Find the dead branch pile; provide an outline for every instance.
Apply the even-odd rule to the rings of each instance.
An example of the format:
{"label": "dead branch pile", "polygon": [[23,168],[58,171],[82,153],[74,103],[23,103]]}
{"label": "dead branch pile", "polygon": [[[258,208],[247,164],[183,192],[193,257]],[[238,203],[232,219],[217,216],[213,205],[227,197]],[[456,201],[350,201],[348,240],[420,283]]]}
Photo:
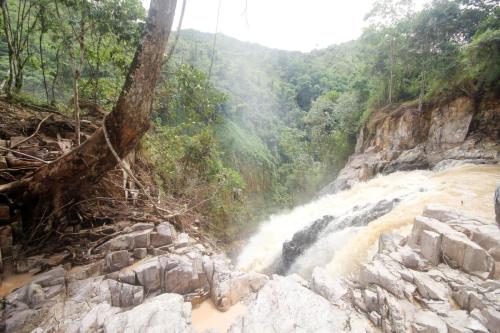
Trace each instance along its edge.
{"label": "dead branch pile", "polygon": [[[118,234],[129,225],[139,222],[159,223],[167,221],[183,231],[189,230],[191,235],[205,242],[209,241],[196,231],[194,225],[203,218],[194,209],[201,204],[196,198],[170,198],[161,195],[152,178],[150,169],[146,162],[132,152],[120,162],[120,166],[111,171],[88,193],[83,193],[77,201],[60,202],[58,207],[45,211],[35,227],[23,231],[23,204],[4,194],[0,195],[0,267],[2,256],[19,260],[41,254],[41,260],[46,260],[49,266],[68,261],[74,264],[84,264],[97,258],[101,255],[93,252],[97,247]],[[75,132],[71,119],[55,110],[34,106],[16,105],[0,99],[0,188],[28,178],[42,165],[50,163],[73,149],[76,144]],[[81,126],[81,141],[84,141],[102,126],[103,110],[94,105],[87,114],[82,115]],[[124,171],[125,166],[133,176]]]}

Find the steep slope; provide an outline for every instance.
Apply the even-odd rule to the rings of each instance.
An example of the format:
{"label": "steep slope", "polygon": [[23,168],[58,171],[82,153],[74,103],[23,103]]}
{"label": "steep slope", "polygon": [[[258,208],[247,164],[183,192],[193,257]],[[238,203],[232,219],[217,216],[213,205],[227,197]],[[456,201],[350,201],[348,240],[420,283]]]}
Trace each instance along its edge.
{"label": "steep slope", "polygon": [[373,113],[359,133],[355,152],[350,158],[347,164],[335,180],[323,189],[320,194],[333,193],[343,189],[349,188],[357,182],[367,180],[380,173],[385,174],[397,171],[434,168],[438,169],[451,163],[460,163],[464,161],[479,163],[498,163],[500,155],[500,102],[496,99],[487,99],[477,102],[468,97],[460,97],[449,101],[432,103],[419,112],[417,104],[413,102],[396,105],[390,105]]}

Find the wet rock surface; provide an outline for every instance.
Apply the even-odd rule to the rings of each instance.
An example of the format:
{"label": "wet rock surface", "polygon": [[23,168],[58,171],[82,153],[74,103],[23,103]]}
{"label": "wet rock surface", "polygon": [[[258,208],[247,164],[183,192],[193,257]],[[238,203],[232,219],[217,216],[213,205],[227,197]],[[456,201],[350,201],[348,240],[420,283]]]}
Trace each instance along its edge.
{"label": "wet rock surface", "polygon": [[297,258],[302,254],[321,237],[324,237],[324,232],[334,232],[349,227],[354,227],[365,226],[370,222],[386,214],[393,209],[396,204],[401,200],[395,199],[393,200],[381,200],[372,206],[360,208],[351,215],[343,218],[337,218],[327,215],[322,218],[315,221],[309,226],[295,233],[290,241],[285,242],[283,245],[281,260],[277,272],[284,275]]}
{"label": "wet rock surface", "polygon": [[333,216],[327,215],[313,222],[310,226],[303,229],[294,234],[292,240],[288,241],[283,244],[282,255],[282,266],[280,269],[282,273],[286,272],[293,262],[299,256],[309,247],[317,240],[321,232],[325,229],[327,225],[335,219]]}
{"label": "wet rock surface", "polygon": [[[408,238],[402,240],[395,248],[381,247],[371,262],[363,266],[359,278],[360,286],[353,289],[353,295],[364,295],[353,298],[354,306],[370,315],[375,310],[376,325],[384,332],[498,332],[498,326],[495,327],[496,315],[500,307],[498,287],[500,283],[494,275],[495,266],[499,265],[488,253],[489,249],[500,243],[476,243],[474,239],[495,239],[500,233],[500,229],[494,224],[484,224],[480,221],[453,212],[445,207],[435,206],[428,206],[421,216],[416,217],[412,232]],[[366,296],[368,291],[372,296],[374,292],[378,297]],[[480,236],[473,236],[472,229]]]}
{"label": "wet rock surface", "polygon": [[[500,229],[496,223],[462,215],[442,206],[430,205],[415,219],[411,234],[406,237],[390,234],[380,236],[378,251],[371,260],[363,265],[358,276],[347,278],[334,278],[323,268],[315,267],[310,282],[294,274],[287,277],[235,271],[227,258],[198,243],[185,234],[180,239],[178,234],[141,225],[118,237],[103,248],[106,253],[103,260],[69,271],[60,266],[35,276],[31,283],[16,290],[6,297],[2,311],[2,330],[9,332],[192,332],[191,309],[196,300],[210,298],[219,310],[225,311],[238,302],[245,302],[248,308],[232,325],[229,332],[465,332],[499,332],[500,308],[499,254],[500,240]],[[162,253],[155,255],[150,237],[149,247],[144,248],[147,236],[155,232],[171,235],[167,246],[161,243]],[[147,249],[146,258],[134,260],[137,249]],[[126,267],[118,268],[112,264],[122,263],[122,257],[128,260]]]}

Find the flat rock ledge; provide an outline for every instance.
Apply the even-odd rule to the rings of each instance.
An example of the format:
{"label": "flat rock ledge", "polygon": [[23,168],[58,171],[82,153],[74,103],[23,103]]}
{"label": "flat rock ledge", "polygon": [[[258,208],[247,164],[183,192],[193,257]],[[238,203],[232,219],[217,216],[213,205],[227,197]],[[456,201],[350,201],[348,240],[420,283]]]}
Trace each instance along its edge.
{"label": "flat rock ledge", "polygon": [[[357,277],[332,279],[324,268],[315,268],[311,280],[307,281],[295,274],[285,277],[278,275],[267,276],[259,273],[235,271],[225,256],[216,254],[187,236],[180,237],[168,226],[139,226],[102,246],[106,254],[105,260],[69,271],[60,266],[34,277],[32,283],[16,290],[6,297],[2,314],[2,330],[9,332],[194,332],[191,320],[192,306],[209,297],[222,312],[242,300],[247,304],[247,311],[234,321],[229,333],[276,332],[337,332],[500,333],[500,229],[494,221],[484,221],[460,214],[442,206],[429,205],[415,221],[409,237],[387,234],[380,236],[378,251],[369,262],[363,265]],[[137,248],[146,250],[146,254],[137,255]]]}

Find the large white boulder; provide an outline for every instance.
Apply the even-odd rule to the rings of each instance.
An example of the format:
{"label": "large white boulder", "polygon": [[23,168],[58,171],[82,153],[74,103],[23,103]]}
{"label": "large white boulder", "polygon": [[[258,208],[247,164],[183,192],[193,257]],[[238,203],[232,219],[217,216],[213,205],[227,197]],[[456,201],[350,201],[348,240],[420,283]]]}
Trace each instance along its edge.
{"label": "large white boulder", "polygon": [[246,313],[235,322],[230,329],[229,333],[245,333],[264,332],[269,333],[278,332],[282,333],[329,332],[345,332],[348,321],[347,313],[338,309],[324,298],[304,287],[291,278],[276,276],[259,291],[256,299],[251,304]]}
{"label": "large white boulder", "polygon": [[175,294],[163,294],[153,298],[148,302],[140,305],[130,310],[115,315],[107,319],[104,324],[103,331],[105,333],[142,332],[161,332],[192,333],[191,320],[191,304],[184,302],[182,296]]}

